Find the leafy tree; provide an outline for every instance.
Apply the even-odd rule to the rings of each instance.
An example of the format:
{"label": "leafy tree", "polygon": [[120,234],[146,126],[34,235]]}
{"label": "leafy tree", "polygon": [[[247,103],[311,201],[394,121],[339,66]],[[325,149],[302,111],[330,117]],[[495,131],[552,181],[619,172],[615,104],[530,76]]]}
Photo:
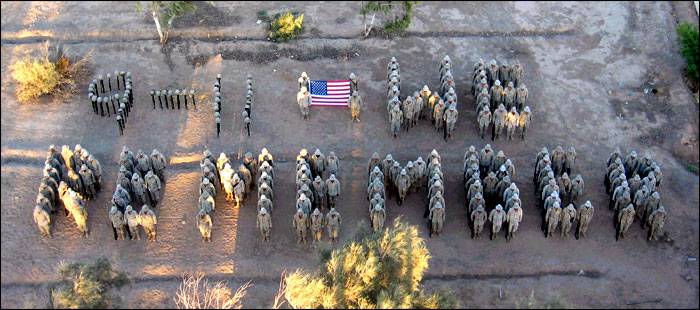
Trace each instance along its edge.
{"label": "leafy tree", "polygon": [[285,297],[290,306],[296,308],[453,308],[458,305],[453,297],[442,294],[426,295],[421,288],[421,281],[428,266],[430,255],[423,239],[419,237],[417,227],[405,223],[399,218],[394,221],[393,227],[386,229],[382,232],[372,233],[365,229],[354,240],[347,243],[341,248],[333,251],[325,259],[320,275],[311,275],[298,270],[285,278]]}
{"label": "leafy tree", "polygon": [[[369,1],[363,5],[359,13],[363,16],[364,34],[365,37],[369,36],[374,26],[375,17],[379,13],[385,16],[392,12],[400,5],[402,6],[403,13],[400,17],[395,14],[384,24],[384,31],[388,33],[396,33],[404,31],[410,26],[412,16],[413,8],[417,1]],[[366,22],[368,14],[372,13],[370,24]]]}
{"label": "leafy tree", "polygon": [[[177,18],[196,10],[196,7],[193,1],[150,1],[149,10],[150,10],[159,35],[161,44],[165,44],[168,38],[169,30],[172,25],[172,22]],[[136,8],[138,12],[143,12],[144,8],[140,1],[136,1]],[[161,23],[166,25],[165,29],[162,28]]]}
{"label": "leafy tree", "polygon": [[288,12],[278,13],[271,17],[268,15],[267,11],[263,10],[257,13],[258,19],[269,24],[268,29],[268,38],[275,42],[283,42],[297,37],[303,30],[304,14],[300,14],[297,12],[286,11]]}
{"label": "leafy tree", "polygon": [[54,308],[114,308],[119,301],[117,297],[109,294],[109,290],[114,287],[119,288],[130,282],[125,274],[112,269],[110,262],[104,258],[100,258],[91,265],[81,263],[61,264],[58,271],[61,277],[64,279],[57,289],[52,290],[52,299]]}
{"label": "leafy tree", "polygon": [[685,58],[687,65],[687,70],[689,78],[697,84],[700,80],[698,68],[700,64],[699,32],[697,27],[689,23],[685,22],[678,26],[676,30],[678,34],[681,45],[681,55]]}

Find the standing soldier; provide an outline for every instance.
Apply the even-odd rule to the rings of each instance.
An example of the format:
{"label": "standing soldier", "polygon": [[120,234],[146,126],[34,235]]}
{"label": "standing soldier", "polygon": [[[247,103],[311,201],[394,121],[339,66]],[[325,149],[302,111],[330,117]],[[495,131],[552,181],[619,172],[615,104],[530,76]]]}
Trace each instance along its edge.
{"label": "standing soldier", "polygon": [[431,92],[427,85],[424,85],[420,92],[419,93],[421,100],[422,98],[423,107],[420,112],[419,116],[420,120],[424,118],[423,112],[425,109],[425,105],[426,105],[430,106],[429,107],[431,111],[434,105],[430,105],[429,102],[431,99]]}
{"label": "standing soldier", "polygon": [[433,232],[439,236],[442,230],[444,224],[445,216],[445,211],[443,205],[438,201],[430,210],[428,219],[430,223],[429,237],[432,237]]}
{"label": "standing soldier", "polygon": [[322,232],[324,225],[324,217],[322,213],[321,213],[317,207],[311,215],[311,229],[313,237],[313,239],[312,243],[315,244],[316,242],[320,242],[322,238]]}
{"label": "standing soldier", "polygon": [[561,210],[560,203],[555,201],[551,208],[547,208],[545,216],[547,227],[546,237],[551,237],[556,229],[559,223],[561,216]]}
{"label": "standing soldier", "polygon": [[353,93],[358,91],[359,89],[359,83],[357,78],[355,74],[351,72],[350,74],[351,90]]}
{"label": "standing soldier", "polygon": [[[257,218],[256,225],[260,230],[263,241],[270,241],[270,233],[272,225],[271,221],[271,217],[264,207],[260,209]],[[293,224],[296,225],[296,214]],[[302,212],[302,217],[306,216]],[[304,236],[305,234],[305,227],[304,228]],[[305,225],[305,221],[302,223]],[[299,242],[299,240],[296,241]]]}
{"label": "standing soldier", "polygon": [[295,214],[293,218],[292,224],[295,229],[297,237],[297,243],[306,243],[306,238],[308,218],[306,214],[299,208]]}
{"label": "standing soldier", "polygon": [[117,206],[113,202],[111,208],[109,212],[109,217],[111,221],[113,229],[114,235],[115,240],[125,240],[125,225],[124,216]]}
{"label": "standing soldier", "polygon": [[156,149],[155,148],[152,152],[151,157],[151,161],[153,170],[160,180],[164,181],[164,170],[166,166],[166,161],[163,155]]}
{"label": "standing soldier", "polygon": [[309,93],[306,88],[306,87],[301,87],[301,89],[297,95],[297,102],[304,120],[305,120],[309,117],[310,97]]}
{"label": "standing soldier", "polygon": [[372,211],[370,215],[372,227],[374,232],[376,232],[382,230],[383,228],[386,215],[385,211],[381,204],[376,204],[372,210]]}
{"label": "standing soldier", "polygon": [[522,111],[527,101],[528,95],[528,90],[523,83],[522,85],[518,86],[517,90],[516,91],[516,101],[518,110]]}
{"label": "standing soldier", "polygon": [[[496,107],[503,102],[503,98],[505,94],[502,86],[499,80],[496,80],[491,88],[490,93],[491,93],[490,98],[490,105],[492,108]],[[481,102],[478,99],[477,102]]]}
{"label": "standing soldier", "polygon": [[138,197],[140,203],[143,204],[147,204],[148,202],[146,199],[147,186],[146,185],[141,178],[138,173],[134,173],[132,176],[131,182],[131,186],[132,192],[136,197]]}
{"label": "standing soldier", "polygon": [[326,166],[330,174],[337,175],[338,175],[339,171],[339,162],[338,158],[332,150],[327,157],[326,159],[327,161]]}
{"label": "standing soldier", "polygon": [[635,216],[635,212],[633,204],[628,204],[627,206],[621,209],[618,213],[617,219],[618,225],[618,230],[617,239],[619,240],[620,238],[624,239],[624,235],[633,222]]}
{"label": "standing soldier", "polygon": [[34,209],[33,217],[34,221],[37,225],[41,233],[45,236],[50,238],[52,237],[50,232],[51,220],[50,212],[51,212],[50,208],[45,205],[36,205]]}
{"label": "standing soldier", "polygon": [[[511,208],[508,208],[507,214],[508,230],[506,240],[509,240],[513,238],[513,234],[518,230],[519,224],[522,220],[523,212],[521,207],[519,203],[515,203]],[[517,194],[516,195],[517,198]]]}
{"label": "standing soldier", "polygon": [[521,130],[521,139],[524,140],[525,138],[526,133],[527,129],[529,126],[531,119],[530,109],[527,105],[521,113],[520,112],[519,120],[519,124],[518,124]]}
{"label": "standing soldier", "polygon": [[581,196],[582,196],[584,189],[584,182],[580,174],[577,174],[572,181],[570,199],[571,202],[576,202],[577,199]]}
{"label": "standing soldier", "polygon": [[128,205],[125,210],[124,217],[129,229],[131,240],[140,240],[140,234],[138,228],[140,224],[138,212],[134,211],[131,205]]}
{"label": "standing soldier", "polygon": [[150,200],[154,207],[159,203],[160,197],[161,183],[159,179],[152,171],[148,171],[145,177],[145,181],[149,194]]}
{"label": "standing soldier", "polygon": [[447,138],[451,138],[452,132],[454,131],[454,127],[457,120],[458,114],[455,103],[452,103],[448,109],[444,113],[444,120],[446,124],[445,130],[444,133],[444,139],[447,140]]}
{"label": "standing soldier", "polygon": [[147,204],[144,204],[141,209],[139,216],[139,220],[146,234],[149,241],[156,241],[156,231],[157,219],[155,213],[149,208]]}
{"label": "standing soldier", "polygon": [[523,73],[523,71],[522,67],[519,62],[517,62],[511,68],[510,75],[511,81],[513,81],[516,87],[520,86]]}
{"label": "standing soldier", "polygon": [[95,197],[96,193],[95,186],[96,181],[94,176],[92,172],[86,164],[82,164],[81,168],[79,172],[80,176],[87,198],[91,200]]}
{"label": "standing soldier", "polygon": [[578,236],[579,238],[583,237],[587,237],[587,233],[588,227],[592,219],[594,213],[594,209],[590,201],[586,201],[583,205],[578,208],[576,217],[579,222],[578,231]]}
{"label": "standing soldier", "polygon": [[500,231],[502,224],[506,219],[506,214],[501,205],[499,204],[489,213],[489,219],[492,223],[492,228],[490,238],[492,241]]}
{"label": "standing soldier", "polygon": [[309,77],[308,77],[306,72],[302,72],[300,77],[298,79],[298,85],[300,90],[303,88],[309,87],[308,86]]}
{"label": "standing soldier", "polygon": [[434,106],[433,114],[433,118],[435,121],[435,129],[439,131],[443,127],[443,123],[444,121],[443,116],[445,109],[445,105],[444,101],[441,99],[437,101],[439,102]]}
{"label": "standing soldier", "polygon": [[353,121],[355,121],[360,122],[359,115],[360,117],[360,112],[362,108],[362,100],[357,91],[355,90],[350,98],[349,103],[351,111],[351,116]]}
{"label": "standing soldier", "polygon": [[316,177],[312,183],[313,194],[314,196],[315,206],[324,210],[326,207],[326,191],[325,184],[320,175]]}
{"label": "standing soldier", "polygon": [[504,102],[506,108],[509,109],[515,106],[517,93],[514,87],[513,82],[508,82],[508,86],[504,89],[503,104]]}
{"label": "standing soldier", "polygon": [[483,204],[479,204],[474,211],[471,212],[471,217],[473,228],[473,233],[472,238],[479,238],[482,231],[485,223],[487,219],[487,214],[484,209]]}
{"label": "standing soldier", "polygon": [[312,171],[313,176],[322,176],[324,171],[326,170],[326,158],[324,154],[317,148],[314,153],[310,158]]}
{"label": "standing soldier", "polygon": [[394,106],[391,111],[390,118],[391,126],[391,130],[394,138],[396,138],[398,133],[401,131],[401,127],[403,122],[403,114],[398,105],[394,105]]}
{"label": "standing soldier", "polygon": [[491,123],[491,113],[488,107],[485,107],[484,109],[480,111],[478,117],[479,131],[481,139],[484,139],[484,134],[488,129]]}
{"label": "standing soldier", "polygon": [[652,212],[648,217],[648,223],[651,227],[649,234],[648,240],[658,240],[658,236],[662,234],[665,221],[667,217],[667,213],[663,206],[659,206],[659,208]]}
{"label": "standing soldier", "polygon": [[504,127],[505,127],[507,111],[503,104],[500,104],[496,110],[493,115],[494,129],[494,133],[491,140],[495,140],[499,139]]}
{"label": "standing soldier", "polygon": [[577,214],[576,210],[573,204],[569,204],[567,207],[562,210],[561,215],[561,237],[568,237],[573,223],[576,218]]}
{"label": "standing soldier", "polygon": [[326,179],[326,187],[328,199],[328,205],[331,209],[335,209],[337,198],[340,195],[341,191],[340,183],[333,173],[331,175],[327,181]]}
{"label": "standing soldier", "polygon": [[401,169],[400,173],[396,179],[396,186],[398,190],[398,205],[402,205],[402,204],[405,199],[411,184],[411,180],[407,173],[406,169]]}
{"label": "standing soldier", "polygon": [[204,209],[200,209],[198,213],[196,223],[202,237],[202,240],[206,242],[211,242],[211,231],[212,223],[211,218],[208,213]]}
{"label": "standing soldier", "polygon": [[337,212],[335,208],[331,208],[329,212],[326,216],[326,224],[328,228],[328,231],[331,242],[338,242],[339,229],[342,222],[341,215]]}
{"label": "standing soldier", "polygon": [[518,126],[519,119],[519,115],[514,106],[507,115],[505,120],[507,133],[507,138],[508,140],[512,140],[515,130]]}

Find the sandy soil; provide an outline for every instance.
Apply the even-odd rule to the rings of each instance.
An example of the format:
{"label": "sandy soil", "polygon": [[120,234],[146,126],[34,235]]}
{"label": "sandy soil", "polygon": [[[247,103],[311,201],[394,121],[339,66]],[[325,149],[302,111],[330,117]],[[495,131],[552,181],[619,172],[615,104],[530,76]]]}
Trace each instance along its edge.
{"label": "sandy soil", "polygon": [[[698,162],[698,107],[682,79],[683,60],[679,55],[674,28],[680,11],[693,9],[677,3],[420,3],[406,37],[359,39],[362,23],[357,3],[336,5],[334,11],[325,11],[320,3],[216,3],[176,22],[167,48],[159,45],[147,14],[135,14],[131,3],[94,3],[62,2],[46,7],[36,2],[2,2],[1,219],[2,250],[0,254],[1,307],[44,307],[47,302],[47,288],[56,278],[55,267],[61,261],[83,261],[104,255],[136,281],[121,291],[127,307],[174,307],[173,298],[181,272],[201,271],[237,286],[251,279],[254,286],[245,301],[247,307],[270,307],[282,270],[318,269],[317,250],[295,244],[290,223],[294,204],[294,155],[303,147],[336,153],[340,157],[342,194],[338,207],[343,216],[342,239],[349,239],[359,222],[366,219],[366,163],[372,152],[391,153],[403,163],[437,149],[443,157],[448,218],[443,236],[427,240],[432,257],[424,283],[429,290],[444,289],[459,297],[463,307],[524,307],[531,292],[537,303],[587,307],[698,308],[698,262],[687,257],[698,258],[698,176],[686,170],[687,162]],[[69,104],[17,104],[8,65],[25,52],[37,48],[44,38],[63,39],[69,52],[78,55],[94,51],[95,73],[129,69],[133,75],[137,105],[122,137],[113,118],[95,117],[84,94],[77,94]],[[255,226],[255,198],[236,210],[219,194],[212,243],[201,243],[195,224],[200,153],[205,145],[214,153],[225,152],[230,156],[267,147],[276,157],[274,228],[270,244],[262,244]],[[481,148],[488,142],[514,161],[526,215],[515,240],[472,240],[467,233],[461,172],[463,152],[470,145]],[[91,236],[83,240],[69,219],[57,215],[51,241],[40,237],[30,215],[47,145],[78,144],[93,152],[104,166],[104,190],[89,204]],[[626,240],[616,241],[602,181],[606,158],[614,148],[652,152],[664,171],[661,199],[670,214],[665,241],[649,243],[639,225],[633,225]],[[114,241],[106,212],[118,171],[118,154],[123,145],[149,151],[156,147],[169,158],[162,206],[158,208],[158,243]],[[597,209],[587,240],[543,238],[531,180],[535,155],[540,148],[559,145],[575,146],[580,157],[574,170],[586,180],[585,200],[590,200]],[[474,98],[469,94],[471,69],[478,58],[523,63],[535,121],[526,142],[487,141],[478,139]],[[459,98],[459,116],[454,141],[444,142],[427,121],[396,139],[391,138],[384,104],[385,66],[392,55],[401,62],[402,88],[412,92],[425,84],[438,85],[438,61],[447,54],[453,58]],[[313,107],[309,121],[303,121],[294,102],[297,75],[303,70],[316,79],[342,78],[354,71],[360,78],[362,96],[368,105],[360,123],[351,123],[348,110]],[[284,8],[306,12],[307,30],[300,40],[278,45],[265,40],[263,26],[255,24],[257,11],[265,9],[273,14]],[[148,90],[180,86],[199,90],[198,110],[152,110]],[[388,203],[388,220],[402,215],[427,237],[422,216],[425,192],[412,194],[402,207]],[[246,73],[253,73],[256,94],[251,139],[240,136]],[[217,139],[210,105],[206,105],[216,73],[223,73],[222,136]],[[658,91],[655,95],[643,94],[651,82]]]}

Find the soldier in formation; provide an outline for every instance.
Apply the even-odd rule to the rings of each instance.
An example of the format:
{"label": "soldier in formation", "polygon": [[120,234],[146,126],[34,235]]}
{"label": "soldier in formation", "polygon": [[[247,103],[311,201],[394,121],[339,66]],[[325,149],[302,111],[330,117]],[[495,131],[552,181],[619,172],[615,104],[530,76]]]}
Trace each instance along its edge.
{"label": "soldier in formation", "polygon": [[[607,191],[610,196],[609,203],[609,208],[614,209],[617,229],[617,238],[624,238],[627,230],[636,217],[640,218],[641,227],[646,228],[648,224],[652,226],[649,232],[649,240],[656,240],[656,236],[660,234],[666,217],[666,210],[656,213],[655,212],[662,208],[659,190],[662,178],[660,166],[652,158],[648,151],[640,159],[636,151],[632,150],[625,157],[618,147],[611,153],[607,162],[607,170],[604,181]],[[656,216],[656,226],[651,225],[655,222],[651,215]]]}

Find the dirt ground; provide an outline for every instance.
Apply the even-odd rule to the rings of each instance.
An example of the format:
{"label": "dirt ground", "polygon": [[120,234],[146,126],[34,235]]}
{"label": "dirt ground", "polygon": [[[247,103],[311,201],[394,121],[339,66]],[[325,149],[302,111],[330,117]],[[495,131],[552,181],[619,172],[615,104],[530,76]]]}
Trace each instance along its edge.
{"label": "dirt ground", "polygon": [[[336,153],[340,157],[342,193],[338,208],[343,217],[342,239],[349,239],[360,221],[367,219],[366,164],[372,152],[390,153],[403,164],[436,149],[440,152],[446,181],[447,221],[443,235],[427,240],[432,258],[423,284],[430,291],[444,288],[459,298],[463,307],[497,308],[554,305],[574,307],[698,308],[699,176],[688,170],[688,163],[698,162],[698,105],[682,78],[683,65],[674,29],[678,20],[698,20],[691,2],[615,2],[419,3],[407,35],[391,39],[382,37],[360,38],[359,3],[340,3],[327,10],[329,3],[270,2],[198,4],[198,11],[175,22],[169,44],[162,49],[148,14],[137,14],[130,2],[3,2],[1,52],[2,95],[1,114],[1,307],[45,307],[57,264],[105,256],[134,279],[134,284],[119,291],[126,307],[174,307],[173,297],[182,272],[202,271],[214,279],[224,279],[235,287],[251,279],[254,286],[243,303],[247,307],[270,307],[283,270],[318,270],[318,250],[295,244],[291,224],[294,202],[294,155],[303,147]],[[121,137],[113,118],[95,117],[84,94],[75,95],[69,104],[18,104],[8,66],[25,52],[39,47],[43,39],[61,39],[71,55],[94,52],[95,72],[132,71],[136,106]],[[199,168],[197,163],[206,144],[214,154],[225,152],[230,156],[267,147],[276,157],[275,208],[271,243],[263,244],[255,227],[255,197],[236,210],[218,195],[211,243],[201,243],[195,223]],[[461,173],[463,152],[470,145],[482,148],[487,142],[513,160],[526,215],[514,240],[472,240],[468,233]],[[81,239],[71,220],[57,215],[52,239],[41,238],[32,220],[31,212],[47,146],[79,143],[95,155],[103,165],[103,190],[89,206],[91,236]],[[662,203],[670,213],[663,241],[649,242],[638,224],[631,226],[627,239],[616,242],[603,184],[605,161],[614,148],[651,152],[663,170]],[[114,241],[106,212],[118,172],[118,155],[123,145],[149,151],[156,147],[169,158],[162,205],[158,207],[158,243]],[[575,146],[579,156],[574,170],[587,182],[584,198],[597,207],[587,240],[543,238],[531,180],[535,156],[540,147]],[[472,66],[479,59],[523,63],[534,121],[526,141],[489,141],[478,139],[474,98],[469,94]],[[445,143],[426,120],[397,139],[391,139],[384,101],[385,65],[395,55],[401,66],[402,88],[411,92],[425,84],[438,85],[438,62],[445,55],[452,57],[459,98],[459,115],[454,140]],[[312,108],[311,119],[303,122],[295,102],[296,79],[302,70],[315,79],[339,79],[355,71],[366,106],[359,123],[352,123],[347,109]],[[256,13],[264,9],[273,14],[285,9],[305,12],[306,31],[299,40],[281,44],[266,41],[263,25],[256,24]],[[152,88],[185,87],[199,90],[198,110],[152,110],[148,93]],[[428,237],[422,216],[425,192],[412,194],[401,208],[392,200],[388,205],[388,221],[402,215],[410,222],[421,226],[423,237]],[[254,76],[255,98],[251,139],[240,134],[245,74]],[[209,97],[216,73],[223,74],[222,136],[217,139]],[[644,94],[644,87],[657,89],[656,94]]]}

